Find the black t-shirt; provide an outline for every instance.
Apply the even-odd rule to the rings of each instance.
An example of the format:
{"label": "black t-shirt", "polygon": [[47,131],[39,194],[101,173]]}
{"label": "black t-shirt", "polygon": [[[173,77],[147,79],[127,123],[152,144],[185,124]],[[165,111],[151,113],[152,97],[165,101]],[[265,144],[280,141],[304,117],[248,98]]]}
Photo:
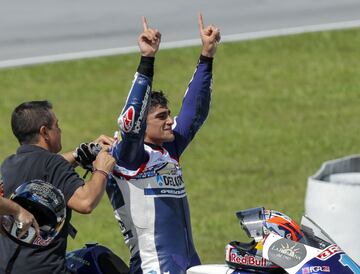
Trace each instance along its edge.
{"label": "black t-shirt", "polygon": [[[64,195],[66,204],[77,188],[83,185],[84,181],[80,178],[71,165],[60,155],[52,153],[38,146],[32,145],[22,145],[18,149],[15,155],[9,156],[3,163],[1,167],[1,172],[4,184],[4,193],[5,197],[9,197],[15,190],[18,186],[27,181],[34,179],[40,179],[49,182],[59,189]],[[67,208],[67,212],[66,221],[61,231],[57,237],[49,246],[43,249],[30,248],[22,246],[19,253],[14,262],[11,274],[50,274],[67,273],[65,265],[65,256],[67,243],[68,229],[68,225],[71,218],[71,209]],[[10,259],[16,251],[18,245],[8,238],[4,236],[0,235],[0,273],[4,273]]]}

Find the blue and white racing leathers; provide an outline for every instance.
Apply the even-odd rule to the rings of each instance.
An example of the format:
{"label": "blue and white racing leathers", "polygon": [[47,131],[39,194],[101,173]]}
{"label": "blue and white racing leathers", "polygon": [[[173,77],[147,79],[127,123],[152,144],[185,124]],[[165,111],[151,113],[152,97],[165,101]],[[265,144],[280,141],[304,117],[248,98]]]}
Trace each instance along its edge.
{"label": "blue and white racing leathers", "polygon": [[154,59],[143,57],[141,61],[125,105],[118,120],[121,130],[122,140],[113,147],[113,154],[117,162],[112,176],[107,185],[107,191],[126,243],[131,252],[130,273],[141,273],[158,274],[162,273],[183,274],[190,267],[201,263],[195,249],[192,237],[189,208],[181,168],[179,164],[179,158],[207,117],[210,101],[212,77],[212,58],[201,56],[195,72],[185,94],[179,115],[174,120],[173,130],[175,137],[174,141],[165,144],[161,147],[150,144],[144,144],[144,135],[146,127],[146,117],[149,105]]}

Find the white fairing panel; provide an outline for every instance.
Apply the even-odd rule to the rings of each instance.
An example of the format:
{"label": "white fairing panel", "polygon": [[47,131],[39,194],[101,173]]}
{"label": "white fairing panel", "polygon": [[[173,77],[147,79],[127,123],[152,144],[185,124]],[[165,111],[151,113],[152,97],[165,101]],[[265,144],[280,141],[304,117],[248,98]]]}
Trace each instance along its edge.
{"label": "white fairing panel", "polygon": [[356,155],[325,162],[317,173],[308,179],[307,189],[305,201],[305,214],[313,220],[330,235],[333,240],[357,263],[360,264],[360,237],[358,236],[360,224],[359,212],[360,204],[360,155]]}

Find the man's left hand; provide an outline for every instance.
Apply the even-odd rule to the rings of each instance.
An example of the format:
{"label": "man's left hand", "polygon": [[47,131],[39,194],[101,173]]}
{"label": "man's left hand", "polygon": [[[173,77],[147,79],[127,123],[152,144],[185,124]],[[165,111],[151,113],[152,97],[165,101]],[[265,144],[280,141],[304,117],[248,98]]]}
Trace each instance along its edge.
{"label": "man's left hand", "polygon": [[200,13],[198,17],[198,21],[200,36],[202,41],[203,49],[202,47],[202,52],[201,54],[208,57],[212,57],[215,55],[218,44],[220,42],[221,38],[220,33],[220,29],[214,26],[215,25],[210,25],[206,27],[204,27],[203,19],[201,14]]}

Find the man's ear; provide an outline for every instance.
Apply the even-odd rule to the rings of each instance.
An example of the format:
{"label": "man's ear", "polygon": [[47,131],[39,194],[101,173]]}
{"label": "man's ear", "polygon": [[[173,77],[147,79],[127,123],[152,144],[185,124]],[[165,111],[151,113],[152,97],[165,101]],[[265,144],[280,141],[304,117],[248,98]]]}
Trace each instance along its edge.
{"label": "man's ear", "polygon": [[50,140],[49,139],[49,129],[45,126],[44,125],[40,127],[39,132],[40,137],[44,139],[46,141]]}

